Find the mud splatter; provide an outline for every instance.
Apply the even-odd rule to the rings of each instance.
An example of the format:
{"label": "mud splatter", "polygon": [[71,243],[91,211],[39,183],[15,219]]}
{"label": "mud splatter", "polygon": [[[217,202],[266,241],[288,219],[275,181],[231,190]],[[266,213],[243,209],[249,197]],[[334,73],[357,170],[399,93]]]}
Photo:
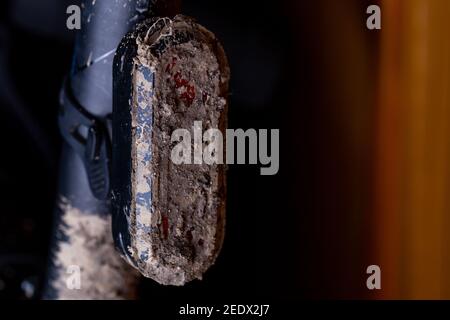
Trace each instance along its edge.
{"label": "mud splatter", "polygon": [[[56,299],[67,300],[77,300],[132,299],[136,298],[136,288],[139,276],[137,272],[125,263],[114,249],[111,230],[111,220],[110,216],[99,215],[95,213],[85,212],[71,206],[70,202],[64,198],[58,203],[62,216],[58,233],[62,239],[58,243],[53,262],[58,274],[49,282],[56,292]],[[69,289],[68,280],[73,274],[67,272],[72,265],[80,268],[80,289]]]}

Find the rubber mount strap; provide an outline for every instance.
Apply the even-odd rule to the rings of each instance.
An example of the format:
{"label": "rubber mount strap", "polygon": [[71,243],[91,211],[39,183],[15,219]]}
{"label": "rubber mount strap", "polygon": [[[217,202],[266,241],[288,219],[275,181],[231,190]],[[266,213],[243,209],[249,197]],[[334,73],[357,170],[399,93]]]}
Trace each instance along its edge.
{"label": "rubber mount strap", "polygon": [[78,102],[73,95],[69,81],[66,80],[60,94],[60,110],[58,120],[60,131],[65,140],[75,151],[81,158],[85,166],[90,187],[93,195],[100,200],[104,200],[109,196],[110,190],[110,170],[111,148],[111,139],[108,130],[108,119],[101,119],[94,116],[85,110]]}

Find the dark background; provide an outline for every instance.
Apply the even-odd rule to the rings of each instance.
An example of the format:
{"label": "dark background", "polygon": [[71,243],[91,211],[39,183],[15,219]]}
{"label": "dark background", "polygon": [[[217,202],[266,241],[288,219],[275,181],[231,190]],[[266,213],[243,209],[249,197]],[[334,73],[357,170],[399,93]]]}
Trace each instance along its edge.
{"label": "dark background", "polygon": [[[182,13],[194,17],[221,39],[229,59],[232,73],[229,119],[229,128],[280,128],[280,170],[277,176],[259,176],[259,166],[229,166],[227,231],[223,252],[202,282],[197,281],[182,288],[162,287],[148,279],[143,282],[142,295],[185,299],[230,297],[339,298],[363,298],[367,296],[365,267],[371,264],[368,254],[372,241],[368,226],[371,222],[370,176],[371,150],[362,133],[370,127],[374,101],[372,93],[376,81],[370,74],[377,68],[376,46],[379,37],[365,28],[365,8],[374,1],[347,0],[293,1],[230,1],[184,0]],[[78,1],[56,0],[3,0],[0,4],[0,133],[1,141],[0,178],[0,298],[38,298],[45,272],[56,192],[57,170],[61,140],[57,127],[58,93],[64,76],[70,68],[74,32],[67,30],[65,9]]]}

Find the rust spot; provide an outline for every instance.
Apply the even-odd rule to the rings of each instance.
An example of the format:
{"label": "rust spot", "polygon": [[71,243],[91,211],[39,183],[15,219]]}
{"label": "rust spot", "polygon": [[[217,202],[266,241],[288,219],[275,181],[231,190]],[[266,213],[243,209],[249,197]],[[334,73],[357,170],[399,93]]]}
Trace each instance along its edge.
{"label": "rust spot", "polygon": [[181,74],[182,73],[178,72],[174,75],[173,80],[174,78],[176,88],[179,88],[187,86],[189,84],[188,80],[182,78]]}
{"label": "rust spot", "polygon": [[168,220],[167,216],[163,216],[162,219],[162,223],[163,235],[166,240],[168,236],[169,226]]}
{"label": "rust spot", "polygon": [[183,78],[182,77],[180,72],[178,72],[174,75],[173,80],[174,78],[176,88],[185,88],[185,91],[180,95],[180,99],[184,102],[189,106],[191,106],[194,100],[196,95],[194,86],[190,85],[188,80],[187,80]]}
{"label": "rust spot", "polygon": [[185,102],[188,106],[191,106],[194,100],[196,95],[195,92],[195,88],[192,86],[188,85],[186,88],[186,90],[181,96],[181,100]]}
{"label": "rust spot", "polygon": [[184,92],[180,95],[180,98],[186,105],[191,106],[196,96],[195,89],[195,87],[191,85],[187,79],[182,78],[182,76],[180,72],[176,72],[173,76],[172,72],[177,63],[177,58],[173,56],[171,62],[168,63],[165,69],[165,71],[169,73],[171,75],[177,89],[181,88],[185,88]]}
{"label": "rust spot", "polygon": [[171,72],[175,66],[177,61],[177,59],[178,58],[174,57],[172,58],[172,62],[168,63],[168,64],[165,71],[171,73]]}

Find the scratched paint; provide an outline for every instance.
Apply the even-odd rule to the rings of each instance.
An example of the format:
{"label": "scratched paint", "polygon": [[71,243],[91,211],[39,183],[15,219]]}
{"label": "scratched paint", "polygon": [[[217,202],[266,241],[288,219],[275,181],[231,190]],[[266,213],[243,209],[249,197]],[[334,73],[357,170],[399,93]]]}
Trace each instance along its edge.
{"label": "scratched paint", "polygon": [[[152,208],[152,172],[151,168],[152,152],[152,132],[153,122],[154,72],[151,67],[137,61],[134,70],[134,103],[135,109],[132,113],[133,160],[134,178],[133,198],[135,226],[136,239],[144,239],[156,226],[157,222],[156,218],[148,208]],[[132,253],[147,261],[151,248],[137,240],[133,245],[137,248],[137,253]]]}

